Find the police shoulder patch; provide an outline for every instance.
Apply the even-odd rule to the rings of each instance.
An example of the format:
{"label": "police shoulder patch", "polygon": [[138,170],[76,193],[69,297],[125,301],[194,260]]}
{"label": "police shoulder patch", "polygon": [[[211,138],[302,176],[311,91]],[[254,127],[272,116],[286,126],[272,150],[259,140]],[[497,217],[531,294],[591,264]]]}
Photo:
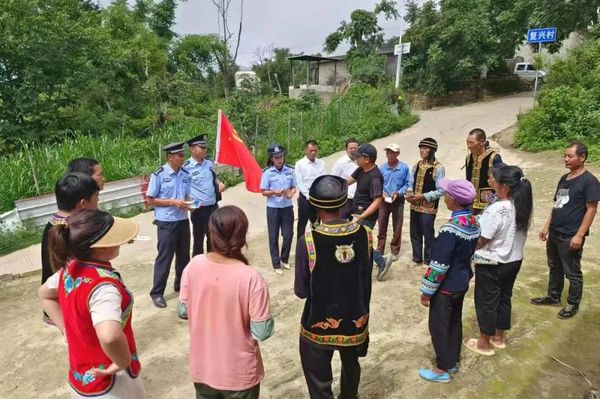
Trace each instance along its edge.
{"label": "police shoulder patch", "polygon": [[183,165],[184,167],[189,165],[190,164],[190,160],[186,160],[188,161],[185,161]]}
{"label": "police shoulder patch", "polygon": [[162,166],[159,168],[154,172],[152,173],[155,175],[157,175],[161,173],[164,169],[164,167]]}
{"label": "police shoulder patch", "polygon": [[291,169],[294,169],[294,165],[286,164],[285,165],[285,166]]}

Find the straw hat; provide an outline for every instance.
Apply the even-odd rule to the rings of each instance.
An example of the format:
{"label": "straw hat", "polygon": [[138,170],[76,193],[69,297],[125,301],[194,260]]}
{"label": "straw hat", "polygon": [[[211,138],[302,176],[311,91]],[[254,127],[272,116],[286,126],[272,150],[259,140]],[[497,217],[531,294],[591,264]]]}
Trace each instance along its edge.
{"label": "straw hat", "polygon": [[105,225],[96,238],[99,238],[89,248],[106,248],[120,246],[130,242],[138,235],[139,227],[137,223],[131,219],[126,219],[118,217],[113,217],[111,218],[107,218]]}

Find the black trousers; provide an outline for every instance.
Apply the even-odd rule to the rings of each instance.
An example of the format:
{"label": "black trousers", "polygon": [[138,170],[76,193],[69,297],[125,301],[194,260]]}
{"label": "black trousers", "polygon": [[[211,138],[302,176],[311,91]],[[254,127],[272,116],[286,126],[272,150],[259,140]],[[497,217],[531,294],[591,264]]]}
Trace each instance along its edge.
{"label": "black trousers", "polygon": [[213,388],[205,384],[199,383],[194,383],[196,394],[196,399],[258,399],[260,395],[260,384],[248,389],[240,391],[221,390]]}
{"label": "black trousers", "polygon": [[569,247],[572,236],[564,236],[551,231],[546,244],[547,260],[549,268],[548,297],[549,296],[560,300],[563,290],[565,277],[570,281],[567,303],[574,305],[579,305],[581,301],[583,290],[583,275],[581,269],[581,261],[583,250],[583,246],[580,250],[572,251]]}
{"label": "black trousers", "polygon": [[435,238],[435,233],[434,226],[436,214],[430,214],[418,212],[411,209],[410,214],[410,236],[413,254],[412,257],[413,262],[420,263],[424,261],[427,265],[431,258],[431,251]]}
{"label": "black trousers", "polygon": [[[273,268],[277,269],[281,267],[281,262],[288,263],[291,247],[293,235],[293,225],[294,219],[293,206],[282,208],[267,207],[267,222],[270,254]],[[283,239],[281,253],[279,251],[279,235],[280,229]]]}
{"label": "black trousers", "polygon": [[331,361],[333,356],[333,352],[337,350],[339,352],[342,365],[340,387],[340,392],[339,399],[353,399],[357,398],[360,380],[361,370],[358,358],[358,347],[341,347],[338,349],[321,349],[300,339],[299,345],[301,362],[311,399],[333,399],[334,397],[331,387],[333,380]]}
{"label": "black trousers", "polygon": [[520,270],[522,260],[496,265],[475,265],[476,279],[474,299],[476,311],[480,332],[486,335],[491,336],[495,335],[496,329],[505,330],[509,330],[511,327],[512,292],[516,278]]}
{"label": "black trousers", "polygon": [[[201,207],[193,211],[190,218],[192,223],[193,231],[193,247],[192,256],[204,253],[204,240],[208,233],[208,224],[210,216],[218,209],[218,204],[213,204],[213,205]],[[207,252],[211,251],[210,241],[211,240],[207,239]]]}
{"label": "black trousers", "polygon": [[442,370],[448,370],[456,366],[459,361],[462,341],[462,310],[465,293],[455,293],[448,295],[446,294],[436,293],[430,301],[428,326],[436,356],[436,367]]}
{"label": "black trousers", "polygon": [[301,194],[299,194],[298,201],[298,211],[297,234],[297,238],[302,237],[305,232],[307,222],[310,220],[311,224],[315,223],[317,220],[317,216],[316,209],[309,203],[308,199]]}
{"label": "black trousers", "polygon": [[178,292],[180,288],[180,280],[184,269],[189,262],[190,258],[190,232],[188,219],[180,221],[172,222],[156,221],[158,242],[157,246],[158,254],[154,266],[153,287],[150,293],[152,297],[164,295],[172,260],[175,255],[175,265],[176,275],[174,285],[174,291]]}

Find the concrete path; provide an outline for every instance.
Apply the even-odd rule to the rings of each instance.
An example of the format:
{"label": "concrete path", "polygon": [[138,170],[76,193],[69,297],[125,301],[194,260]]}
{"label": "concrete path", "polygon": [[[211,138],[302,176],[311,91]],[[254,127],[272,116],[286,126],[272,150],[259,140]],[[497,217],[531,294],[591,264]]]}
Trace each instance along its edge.
{"label": "concrete path", "polygon": [[[384,147],[393,141],[401,146],[400,159],[410,165],[414,164],[418,159],[418,142],[425,137],[434,137],[439,143],[438,157],[446,167],[446,174],[450,177],[463,177],[461,169],[467,153],[465,142],[467,132],[475,127],[483,128],[490,136],[516,123],[518,114],[526,112],[532,105],[531,92],[518,95],[456,107],[450,107],[418,112],[421,118],[419,122],[406,130],[372,142],[379,151],[378,163],[385,162]],[[245,211],[250,223],[250,237],[266,232],[266,222],[265,199],[262,195],[247,192],[243,183],[227,190],[221,205],[237,205]],[[40,269],[40,244],[0,257],[0,274],[22,274],[35,271]],[[135,217],[140,226],[140,235],[152,236],[152,241],[141,241],[132,246],[124,246],[115,264],[128,263],[129,255],[138,255],[143,252],[147,253],[148,260],[156,256],[156,230],[153,222],[153,213],[149,212]],[[325,158],[326,171],[330,171],[333,164],[344,152],[338,152]],[[508,163],[518,163],[519,159],[513,154],[503,154]]]}

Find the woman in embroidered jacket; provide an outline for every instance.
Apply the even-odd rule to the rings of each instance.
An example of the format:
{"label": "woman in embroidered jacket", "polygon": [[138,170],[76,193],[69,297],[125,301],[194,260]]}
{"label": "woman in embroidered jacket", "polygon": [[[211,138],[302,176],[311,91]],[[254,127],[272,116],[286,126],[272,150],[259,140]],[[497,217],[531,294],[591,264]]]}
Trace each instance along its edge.
{"label": "woman in embroidered jacket", "polygon": [[419,370],[420,377],[430,382],[449,382],[452,374],[457,372],[462,340],[462,310],[464,297],[468,289],[469,281],[473,275],[471,267],[471,260],[480,231],[476,218],[471,214],[470,207],[476,195],[473,185],[464,179],[452,180],[444,179],[439,183],[445,193],[444,198],[445,204],[452,213],[451,217],[440,229],[436,244],[431,254],[431,261],[420,286],[422,306],[429,307],[429,329],[436,356],[436,367],[431,369],[423,368]]}
{"label": "woman in embroidered jacket", "polygon": [[494,349],[505,349],[504,332],[511,328],[511,304],[512,290],[523,259],[523,251],[531,219],[533,205],[531,184],[524,176],[522,170],[516,166],[501,165],[493,169],[489,177],[489,181],[496,194],[496,200],[486,208],[480,217],[481,233],[474,258],[476,278],[475,293],[475,305],[480,331],[480,339],[470,339],[464,344],[468,349],[478,354],[489,355],[495,354]]}
{"label": "woman in embroidered jacket", "polygon": [[109,213],[97,210],[82,209],[68,217],[65,223],[54,225],[49,232],[49,246],[52,266],[56,271],[38,291],[45,310],[53,322],[66,337],[69,354],[69,368],[68,381],[70,385],[72,398],[98,397],[105,398],[145,398],[146,394],[139,375],[141,367],[136,351],[136,344],[131,326],[132,294],[125,286],[119,274],[112,268],[110,261],[118,256],[120,246],[132,241],[138,232],[138,225],[132,220],[113,217]]}

